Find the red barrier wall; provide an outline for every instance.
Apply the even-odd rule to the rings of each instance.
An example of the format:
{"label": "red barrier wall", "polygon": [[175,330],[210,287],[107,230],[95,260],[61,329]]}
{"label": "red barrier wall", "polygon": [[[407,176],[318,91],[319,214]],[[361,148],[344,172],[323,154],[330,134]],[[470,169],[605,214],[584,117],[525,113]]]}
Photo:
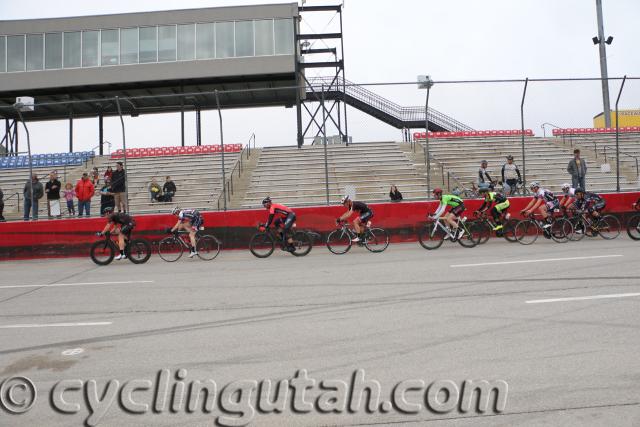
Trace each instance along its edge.
{"label": "red barrier wall", "polygon": [[[0,223],[0,260],[54,257],[87,256],[90,245],[96,240],[95,233],[102,230],[105,224],[104,218],[43,220],[35,222],[20,222]],[[377,204],[371,205],[375,213],[373,223],[386,229],[392,235],[392,242],[416,241],[416,229],[424,224],[426,214],[434,212],[438,202],[429,202],[408,202]],[[258,222],[265,222],[267,215],[264,209],[220,212],[203,212],[206,231],[212,233],[222,240],[224,249],[245,248]],[[345,211],[341,206],[296,208],[298,228],[312,230],[324,236],[334,228],[334,220]],[[144,215],[136,216],[137,225],[133,235],[146,238],[153,242],[159,241],[164,235],[164,229],[175,224],[175,217],[168,214],[162,215]],[[606,212],[619,214],[625,216],[632,211],[632,204],[638,200],[640,193],[607,194],[603,196],[607,202]],[[517,213],[527,204],[530,198],[510,198],[511,202],[510,212],[517,217]],[[465,204],[467,208],[467,216],[481,204],[481,200],[466,200]]]}

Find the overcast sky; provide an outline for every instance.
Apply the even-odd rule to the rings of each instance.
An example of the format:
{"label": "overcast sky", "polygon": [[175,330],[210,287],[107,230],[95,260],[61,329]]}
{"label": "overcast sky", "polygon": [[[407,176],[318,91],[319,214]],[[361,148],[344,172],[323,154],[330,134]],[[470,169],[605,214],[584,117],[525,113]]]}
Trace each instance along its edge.
{"label": "overcast sky", "polygon": [[[492,79],[600,77],[598,50],[591,40],[597,33],[595,0],[394,0],[346,0],[344,12],[345,62],[347,79],[358,83],[415,81],[418,74],[430,74],[435,81]],[[439,84],[432,89],[431,106],[477,129],[519,128],[522,84]],[[530,83],[527,97],[525,126],[541,136],[541,123],[548,122],[564,127],[586,127],[592,125],[592,117],[602,111],[601,82]],[[159,10],[253,4],[262,2],[237,0],[141,0],[79,1],[23,0],[15,2],[0,0],[0,18],[10,20]],[[603,0],[606,37],[611,34],[615,39],[607,51],[610,77],[640,75],[640,57],[637,46],[640,36],[640,0]],[[295,145],[295,109],[265,108],[223,112],[226,141],[242,143],[255,131],[259,145]],[[132,118],[126,120],[128,146],[176,145],[180,143],[178,114]],[[400,140],[400,132],[351,108],[348,112],[350,133],[356,141]],[[68,138],[66,122],[30,125],[35,152],[66,151]],[[405,106],[423,105],[425,93],[412,85],[371,88],[392,101]],[[97,118],[74,121],[76,149],[89,149],[97,145]],[[203,116],[203,144],[218,143],[217,113],[207,111]],[[621,108],[640,108],[640,81],[627,82],[621,101]],[[325,28],[332,15],[324,14],[316,21],[303,23],[303,31],[330,31],[338,23],[336,18]],[[115,145],[121,144],[119,121],[107,118],[105,135]],[[187,142],[195,144],[195,118],[188,113]],[[611,82],[611,100],[613,108],[620,82]],[[309,0],[306,4],[330,4],[336,2]]]}

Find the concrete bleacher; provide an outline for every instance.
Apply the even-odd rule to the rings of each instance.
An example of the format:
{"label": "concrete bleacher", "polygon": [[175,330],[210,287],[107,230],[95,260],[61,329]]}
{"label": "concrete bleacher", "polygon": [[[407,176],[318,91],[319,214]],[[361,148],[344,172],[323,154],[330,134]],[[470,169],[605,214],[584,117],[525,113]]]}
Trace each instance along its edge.
{"label": "concrete bleacher", "polygon": [[[476,138],[440,138],[430,140],[430,153],[435,160],[441,163],[467,188],[477,181],[477,175],[481,160],[488,160],[488,170],[493,179],[501,180],[500,172],[508,154],[514,155],[514,161],[523,172],[521,137],[478,137]],[[572,151],[569,147],[559,143],[553,138],[541,138],[525,136],[526,182],[537,180],[552,191],[559,191],[563,182],[572,182],[566,170],[569,161],[572,157]],[[599,165],[605,161],[602,155],[596,159],[594,154],[585,150],[582,154],[589,166],[586,183],[590,191],[614,191],[616,178],[615,169],[607,173],[601,172]],[[637,180],[625,175],[621,177],[621,190],[636,190],[638,186]]]}
{"label": "concrete bleacher", "polygon": [[[349,145],[329,145],[327,149],[330,204],[336,204],[344,194],[347,186],[354,186],[357,199],[365,201],[388,201],[389,186],[394,183],[402,193],[405,199],[425,199],[428,193],[424,176],[418,172],[411,161],[396,143],[357,143]],[[261,200],[268,195],[278,203],[294,206],[326,204],[326,190],[324,148],[320,146],[298,147],[279,147],[263,148],[240,207],[247,208],[261,207]]]}

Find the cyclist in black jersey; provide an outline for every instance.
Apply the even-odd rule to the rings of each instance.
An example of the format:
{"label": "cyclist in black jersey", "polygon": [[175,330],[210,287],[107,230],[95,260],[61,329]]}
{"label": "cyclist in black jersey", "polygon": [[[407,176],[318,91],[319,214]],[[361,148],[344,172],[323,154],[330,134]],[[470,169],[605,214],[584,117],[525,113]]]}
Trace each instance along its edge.
{"label": "cyclist in black jersey", "polygon": [[367,223],[374,215],[372,210],[364,202],[354,201],[350,200],[349,196],[346,196],[341,199],[341,204],[348,209],[343,215],[336,219],[336,224],[349,218],[355,211],[358,215],[353,222],[354,228],[357,234],[357,236],[351,241],[356,242],[360,242],[363,237],[364,227]]}
{"label": "cyclist in black jersey", "polygon": [[587,192],[580,188],[576,188],[575,191],[575,198],[574,205],[577,209],[585,211],[589,213],[593,218],[597,218],[601,216],[600,212],[605,208],[606,204],[605,200],[597,194],[591,192]]}
{"label": "cyclist in black jersey", "polygon": [[126,258],[126,255],[124,250],[125,246],[125,237],[128,241],[131,237],[131,233],[135,226],[135,221],[132,216],[122,212],[116,213],[113,212],[113,207],[107,206],[104,210],[103,214],[105,218],[108,218],[108,222],[102,232],[98,232],[97,235],[100,236],[109,231],[118,236],[118,243],[120,254],[114,258],[116,260],[120,260]]}

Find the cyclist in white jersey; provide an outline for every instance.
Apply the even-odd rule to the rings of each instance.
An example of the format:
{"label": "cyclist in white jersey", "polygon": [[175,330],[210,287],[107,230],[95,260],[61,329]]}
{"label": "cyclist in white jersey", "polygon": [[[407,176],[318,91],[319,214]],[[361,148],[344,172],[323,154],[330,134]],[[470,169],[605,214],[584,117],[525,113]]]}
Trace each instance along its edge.
{"label": "cyclist in white jersey", "polygon": [[546,189],[542,188],[538,182],[536,181],[531,183],[530,188],[534,195],[533,199],[529,203],[521,212],[524,216],[528,216],[536,211],[540,214],[545,222],[544,226],[545,230],[551,226],[551,214],[554,210],[559,208],[559,202],[553,193]]}

